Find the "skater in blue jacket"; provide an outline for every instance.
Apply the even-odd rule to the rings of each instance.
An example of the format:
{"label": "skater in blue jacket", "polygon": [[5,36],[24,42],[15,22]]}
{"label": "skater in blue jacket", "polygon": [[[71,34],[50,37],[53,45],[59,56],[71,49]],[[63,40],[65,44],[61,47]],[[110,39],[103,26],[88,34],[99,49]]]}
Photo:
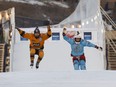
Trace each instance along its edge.
{"label": "skater in blue jacket", "polygon": [[64,28],[63,31],[63,36],[64,40],[66,40],[71,46],[71,56],[73,57],[73,61],[74,69],[77,70],[81,69],[82,70],[86,70],[86,63],[85,65],[86,61],[84,54],[84,48],[85,46],[97,48],[96,49],[102,50],[102,47],[100,47],[91,43],[92,42],[87,41],[83,39],[80,39],[82,38],[78,35],[74,36],[74,38],[70,38],[67,36],[66,35],[66,28]]}

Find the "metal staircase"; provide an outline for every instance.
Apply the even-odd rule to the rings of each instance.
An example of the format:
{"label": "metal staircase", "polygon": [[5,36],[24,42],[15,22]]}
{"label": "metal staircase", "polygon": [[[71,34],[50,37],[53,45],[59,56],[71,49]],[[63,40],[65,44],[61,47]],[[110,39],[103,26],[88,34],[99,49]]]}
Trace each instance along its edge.
{"label": "metal staircase", "polygon": [[[110,38],[109,37],[113,39],[111,40],[112,39],[107,39],[106,42],[107,42],[106,45],[107,51],[106,49],[107,59],[107,69],[110,70],[116,70],[116,39],[111,36],[107,30],[107,34],[110,36],[106,38]],[[116,31],[109,31],[115,34],[113,35],[116,35]]]}
{"label": "metal staircase", "polygon": [[107,65],[106,69],[109,70],[116,70],[116,25],[106,12],[104,10],[102,7],[100,7],[102,15],[106,18],[104,19],[108,19],[107,20],[113,28],[111,29],[110,30],[108,26],[107,28],[107,24],[108,23],[104,22],[105,29],[106,43],[106,55]]}
{"label": "metal staircase", "polygon": [[5,48],[5,44],[0,44],[0,72],[3,72],[4,70],[4,60]]}

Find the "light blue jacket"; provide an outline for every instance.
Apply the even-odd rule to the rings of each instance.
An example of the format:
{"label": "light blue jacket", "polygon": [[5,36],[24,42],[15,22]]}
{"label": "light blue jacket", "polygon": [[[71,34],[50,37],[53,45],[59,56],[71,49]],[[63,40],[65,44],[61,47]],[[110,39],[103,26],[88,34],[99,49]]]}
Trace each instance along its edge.
{"label": "light blue jacket", "polygon": [[84,52],[84,47],[86,46],[91,47],[95,47],[95,45],[88,41],[81,39],[80,43],[78,44],[75,43],[74,39],[70,38],[66,36],[63,36],[64,40],[66,40],[71,46],[71,54],[74,56],[81,56]]}

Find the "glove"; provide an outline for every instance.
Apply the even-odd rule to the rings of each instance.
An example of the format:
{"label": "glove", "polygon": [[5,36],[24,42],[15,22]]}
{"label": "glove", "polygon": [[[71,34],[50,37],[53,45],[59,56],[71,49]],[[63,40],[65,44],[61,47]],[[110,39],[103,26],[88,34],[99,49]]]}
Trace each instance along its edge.
{"label": "glove", "polygon": [[48,31],[52,30],[50,29],[50,25],[47,26]]}
{"label": "glove", "polygon": [[104,49],[101,47],[99,47],[98,50],[101,51]]}
{"label": "glove", "polygon": [[102,47],[98,47],[97,45],[94,47],[100,51],[104,50],[103,49]]}
{"label": "glove", "polygon": [[63,36],[65,36],[67,32],[65,27],[63,30]]}
{"label": "glove", "polygon": [[16,28],[19,32],[20,29],[19,28],[15,26],[15,30]]}

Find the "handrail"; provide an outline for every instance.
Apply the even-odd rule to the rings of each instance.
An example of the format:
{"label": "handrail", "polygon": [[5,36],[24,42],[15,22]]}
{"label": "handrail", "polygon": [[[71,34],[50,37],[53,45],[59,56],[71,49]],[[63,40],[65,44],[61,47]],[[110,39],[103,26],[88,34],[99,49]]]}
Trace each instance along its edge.
{"label": "handrail", "polygon": [[115,28],[116,28],[116,24],[115,23],[105,11],[100,5],[101,12],[110,22],[113,26]]}
{"label": "handrail", "polygon": [[[101,12],[112,25],[112,27],[113,25],[115,29],[116,28],[116,24],[114,22],[110,17],[100,5]],[[111,46],[115,52],[116,54],[116,49],[113,48],[113,45],[116,47],[116,45],[112,39],[113,38],[109,38],[111,37],[106,33],[106,36],[108,41]],[[112,35],[116,40],[116,36],[109,30],[108,30],[111,36]],[[109,41],[109,40],[113,43],[112,45]],[[105,24],[105,28],[106,30],[106,26]]]}
{"label": "handrail", "polygon": [[[109,37],[106,33],[107,40],[110,45],[116,54],[116,48],[115,48],[112,46],[114,45],[116,47],[116,45],[112,39],[110,39],[109,38]],[[112,45],[111,42],[114,44]],[[110,40],[112,41],[110,42],[109,40]]]}
{"label": "handrail", "polygon": [[[105,31],[109,31],[110,35],[114,36],[112,37],[116,39],[116,37],[112,32],[111,30],[107,30]],[[105,29],[107,28],[106,25],[104,25]]]}
{"label": "handrail", "polygon": [[[107,42],[112,49],[113,49],[114,53],[115,55],[116,53],[116,43],[112,40],[115,39],[116,41],[116,35],[110,30],[112,29],[108,29],[107,24],[108,23],[105,24],[104,22],[104,27],[107,32],[108,30],[108,34],[106,31],[106,38]],[[101,12],[112,26],[113,26],[114,30],[116,30],[116,24],[115,23],[105,11],[102,7],[100,7],[101,11]],[[111,66],[109,66],[109,57],[106,57],[106,63],[107,61],[106,68],[107,69],[111,68]],[[110,37],[110,35],[111,35],[111,36]],[[113,37],[113,38],[112,39],[112,37]],[[109,49],[110,49],[110,48],[109,47]],[[110,54],[109,53],[109,55],[110,55]]]}

